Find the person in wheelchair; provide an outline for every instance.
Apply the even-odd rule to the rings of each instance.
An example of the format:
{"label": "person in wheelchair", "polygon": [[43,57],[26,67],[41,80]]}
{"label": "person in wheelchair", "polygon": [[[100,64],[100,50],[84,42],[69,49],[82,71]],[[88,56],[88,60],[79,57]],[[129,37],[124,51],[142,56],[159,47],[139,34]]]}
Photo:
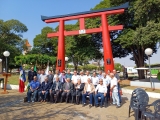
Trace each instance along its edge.
{"label": "person in wheelchair", "polygon": [[[102,77],[99,81],[100,84],[98,84],[95,90],[95,106],[98,107],[99,103],[98,102],[99,96],[101,99],[100,106],[101,108],[104,104],[104,101],[106,96],[107,90],[106,84],[103,84],[103,80]],[[98,90],[98,94],[97,92]]]}
{"label": "person in wheelchair", "polygon": [[32,102],[35,102],[37,99],[38,90],[40,85],[40,83],[41,82],[37,81],[37,77],[35,76],[34,76],[32,81],[30,83],[30,87],[28,92],[27,93],[28,102],[31,102],[31,97],[33,92],[33,95]]}
{"label": "person in wheelchair", "polygon": [[72,95],[72,104],[74,100],[75,97],[76,103],[77,104],[79,104],[80,99],[82,95],[82,92],[84,88],[84,84],[81,84],[81,80],[82,79],[78,78],[77,83],[78,84],[74,85],[74,93]]}
{"label": "person in wheelchair", "polygon": [[[55,81],[54,81],[50,89],[50,102],[56,101],[54,102],[56,103],[58,99],[59,98],[62,91],[62,84],[59,80],[59,79],[58,75],[55,79],[57,80]],[[56,99],[54,101],[54,97],[56,94],[56,98],[55,96]]]}

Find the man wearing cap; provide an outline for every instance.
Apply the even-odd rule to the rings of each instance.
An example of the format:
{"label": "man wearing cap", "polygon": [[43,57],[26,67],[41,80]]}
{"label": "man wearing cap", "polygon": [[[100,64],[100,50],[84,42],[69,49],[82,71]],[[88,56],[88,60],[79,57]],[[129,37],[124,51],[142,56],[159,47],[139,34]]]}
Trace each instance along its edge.
{"label": "man wearing cap", "polygon": [[[105,83],[103,85],[103,80],[101,77],[99,81],[100,84],[98,84],[95,90],[95,99],[96,107],[97,107],[99,103],[98,102],[98,97],[101,97],[101,101],[100,106],[101,108],[103,106],[106,95],[107,91],[107,87]],[[97,92],[98,90],[98,94]]]}

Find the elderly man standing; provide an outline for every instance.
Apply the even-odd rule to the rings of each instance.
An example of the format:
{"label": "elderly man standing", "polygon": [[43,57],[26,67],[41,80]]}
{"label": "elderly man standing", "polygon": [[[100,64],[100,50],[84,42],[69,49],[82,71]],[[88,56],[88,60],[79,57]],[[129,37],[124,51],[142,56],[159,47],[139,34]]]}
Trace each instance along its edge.
{"label": "elderly man standing", "polygon": [[118,95],[118,91],[117,78],[113,76],[115,75],[112,73],[110,73],[111,81],[111,87],[110,85],[112,93],[113,105],[117,104],[117,108],[121,107],[120,106],[120,103]]}
{"label": "elderly man standing", "polygon": [[35,72],[33,67],[31,67],[30,71],[28,73],[28,82],[30,83],[33,79],[34,76],[37,76],[36,70]]}
{"label": "elderly man standing", "polygon": [[[95,90],[95,99],[96,107],[98,107],[98,97],[101,97],[101,101],[100,106],[101,108],[104,104],[104,102],[106,95],[107,91],[107,87],[105,83],[103,83],[103,79],[101,77],[99,81],[100,84],[98,84]],[[97,93],[98,90],[98,95]]]}
{"label": "elderly man standing", "polygon": [[59,80],[59,78],[57,75],[56,80],[53,84],[50,89],[50,94],[51,102],[53,102],[54,96],[56,93],[56,97],[55,102],[56,104],[58,97],[59,99],[60,93],[62,90],[62,84]]}
{"label": "elderly man standing", "polygon": [[94,83],[95,89],[96,87],[99,83],[99,79],[96,75],[96,72],[93,72],[92,81],[93,85]]}
{"label": "elderly man standing", "polygon": [[27,93],[28,102],[32,101],[31,100],[31,95],[33,92],[33,98],[32,102],[35,102],[36,100],[38,91],[37,91],[40,85],[39,81],[37,81],[37,77],[35,76],[34,76],[32,81],[30,83],[30,89]]}
{"label": "elderly man standing", "polygon": [[87,82],[84,87],[84,93],[83,91],[84,94],[82,96],[82,102],[84,107],[86,104],[86,96],[89,95],[90,103],[89,107],[92,107],[93,101],[93,94],[95,90],[95,88],[93,84],[92,85],[91,80],[92,79],[88,78]]}
{"label": "elderly man standing", "polygon": [[86,71],[86,74],[84,78],[84,83],[87,83],[88,79],[89,77],[91,81],[92,79],[90,75],[90,72],[88,71]]}
{"label": "elderly man standing", "polygon": [[71,81],[72,77],[72,74],[71,74],[69,69],[68,68],[66,75],[65,74],[66,79],[69,78],[70,78]]}
{"label": "elderly man standing", "polygon": [[41,102],[45,102],[47,99],[50,87],[50,83],[48,81],[48,77],[45,77],[45,81],[43,82],[42,82],[41,87],[40,91],[41,89],[40,94],[42,100],[41,101]]}
{"label": "elderly man standing", "polygon": [[119,75],[116,70],[113,70],[113,73],[116,78],[117,78],[117,82],[118,86],[117,85],[118,89],[118,95],[120,103],[122,102],[122,99],[120,93],[121,88],[120,87],[120,79]]}
{"label": "elderly man standing", "polygon": [[70,95],[73,88],[73,84],[70,82],[70,78],[67,78],[66,82],[63,84],[63,92],[61,98],[61,102],[62,102],[64,97],[66,97],[66,104],[68,101],[68,99]]}
{"label": "elderly man standing", "polygon": [[80,78],[78,74],[77,76],[77,72],[78,71],[74,70],[74,74],[71,79],[73,84],[76,85],[79,78]]}

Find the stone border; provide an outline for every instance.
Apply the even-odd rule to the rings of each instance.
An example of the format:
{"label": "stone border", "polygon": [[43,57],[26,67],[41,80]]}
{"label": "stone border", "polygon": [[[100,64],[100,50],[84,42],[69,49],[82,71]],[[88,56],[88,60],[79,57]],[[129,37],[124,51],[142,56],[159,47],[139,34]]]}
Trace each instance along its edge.
{"label": "stone border", "polygon": [[[160,93],[148,92],[147,91],[148,96],[152,98],[158,98],[159,100],[160,96]],[[132,94],[132,92],[133,90],[122,88],[122,93],[125,93]]]}

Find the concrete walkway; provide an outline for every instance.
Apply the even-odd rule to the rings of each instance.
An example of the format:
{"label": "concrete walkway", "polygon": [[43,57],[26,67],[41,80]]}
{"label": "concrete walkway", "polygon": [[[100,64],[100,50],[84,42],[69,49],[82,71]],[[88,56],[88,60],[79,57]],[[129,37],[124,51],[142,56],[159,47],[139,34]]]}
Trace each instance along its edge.
{"label": "concrete walkway", "polygon": [[[133,113],[133,111],[130,118],[128,118],[128,108],[129,104],[130,94],[126,94],[122,95],[123,99],[122,107],[118,108],[117,109],[116,106],[107,105],[109,106],[106,108],[94,108],[96,107],[89,108],[88,106],[84,107],[81,106],[83,105],[75,105],[68,103],[69,104],[63,103],[59,103],[55,104],[51,103],[42,103],[38,102],[34,103],[24,103],[23,101],[23,97],[27,94],[25,93],[20,93],[16,90],[8,90],[10,94],[0,94],[0,120],[17,120],[15,119],[22,120],[38,120],[36,119],[43,120],[53,120],[51,119],[58,120],[134,120]],[[152,102],[157,99],[150,98],[150,102]],[[0,93],[4,90],[0,89]]]}

